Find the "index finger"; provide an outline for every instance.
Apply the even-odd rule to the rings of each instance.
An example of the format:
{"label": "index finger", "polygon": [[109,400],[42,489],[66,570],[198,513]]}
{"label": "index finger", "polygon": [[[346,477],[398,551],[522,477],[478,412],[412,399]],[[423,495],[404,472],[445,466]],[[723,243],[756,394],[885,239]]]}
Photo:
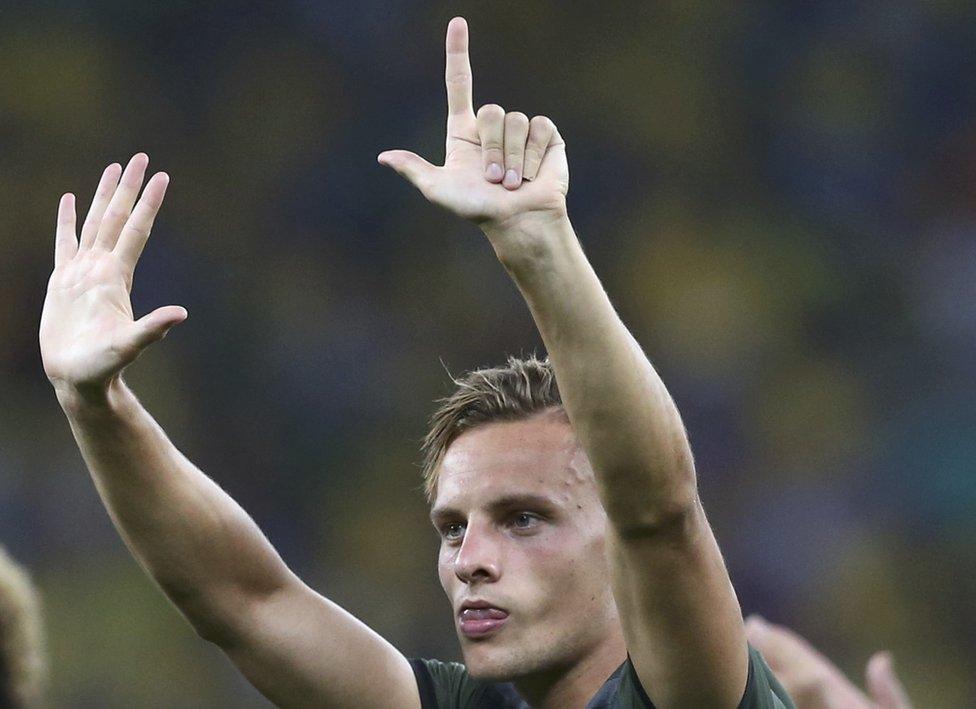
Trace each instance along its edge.
{"label": "index finger", "polygon": [[472,95],[472,74],[468,51],[468,28],[465,19],[461,17],[455,17],[450,22],[447,29],[446,44],[446,67],[445,76],[448,104],[448,123],[452,123],[452,119],[463,116],[474,118]]}

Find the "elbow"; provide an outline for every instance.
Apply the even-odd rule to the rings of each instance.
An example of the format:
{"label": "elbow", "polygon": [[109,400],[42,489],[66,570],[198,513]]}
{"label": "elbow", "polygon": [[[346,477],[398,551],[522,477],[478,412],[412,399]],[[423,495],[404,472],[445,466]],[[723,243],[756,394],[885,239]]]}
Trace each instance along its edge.
{"label": "elbow", "polygon": [[164,593],[201,639],[222,647],[232,641],[233,616],[238,614],[226,597],[219,603],[212,595],[160,583]]}
{"label": "elbow", "polygon": [[693,476],[688,480],[673,481],[663,489],[655,489],[651,486],[644,486],[648,494],[635,494],[634,490],[615,503],[607,504],[606,509],[609,523],[622,541],[637,541],[650,538],[681,538],[695,531],[702,509],[695,480]]}

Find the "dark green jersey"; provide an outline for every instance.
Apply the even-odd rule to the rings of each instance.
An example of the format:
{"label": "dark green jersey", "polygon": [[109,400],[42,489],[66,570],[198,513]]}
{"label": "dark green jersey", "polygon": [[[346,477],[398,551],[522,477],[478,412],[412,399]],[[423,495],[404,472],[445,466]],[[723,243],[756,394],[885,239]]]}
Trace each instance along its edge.
{"label": "dark green jersey", "polygon": [[[528,709],[529,705],[518,694],[513,684],[483,682],[469,678],[464,664],[426,659],[411,659],[410,663],[417,678],[423,709]],[[587,703],[585,709],[653,709],[653,705],[644,689],[628,656],[627,660],[611,675],[598,691]],[[794,705],[786,692],[776,679],[758,651],[749,646],[750,661],[747,684],[739,709],[794,709]]]}

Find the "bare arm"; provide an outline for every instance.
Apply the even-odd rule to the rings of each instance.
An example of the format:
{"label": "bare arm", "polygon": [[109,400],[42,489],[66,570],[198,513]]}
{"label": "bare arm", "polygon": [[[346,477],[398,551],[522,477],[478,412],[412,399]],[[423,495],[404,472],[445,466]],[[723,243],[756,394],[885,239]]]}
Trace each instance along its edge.
{"label": "bare arm", "polygon": [[122,369],[187,315],[182,308],[168,305],[134,321],[129,297],[134,269],[164,195],[169,178],[162,172],[153,176],[133,210],[149,158],[141,153],[131,160],[120,180],[118,164],[105,170],[79,241],[75,237],[74,198],[65,194],[60,206],[55,261],[41,323],[40,342],[43,362],[101,498],[128,548],[201,636],[219,645],[260,691],[281,706],[353,705],[374,707],[419,706],[418,689],[408,662],[396,649],[348,613],[310,589],[290,571],[250,517],[230,497],[179,452],[121,379]]}
{"label": "bare arm", "polygon": [[474,114],[466,23],[456,18],[448,28],[446,77],[448,88],[447,152],[444,167],[434,166],[415,154],[401,150],[384,152],[377,158],[412,182],[429,200],[479,225],[525,298],[552,360],[567,413],[596,473],[600,495],[610,521],[610,553],[614,591],[632,661],[656,706],[737,706],[744,690],[748,669],[748,655],[740,609],[715,540],[698,499],[693,461],[681,418],[659,376],[617,315],[579,244],[565,210],[569,178],[564,142],[550,120],[485,106]]}
{"label": "bare arm", "polygon": [[718,547],[697,496],[694,467],[684,428],[670,395],[643,352],[617,316],[567,221],[529,233],[548,240],[553,250],[541,261],[508,263],[509,271],[524,295],[552,359],[564,404],[593,466],[599,490],[610,524],[608,547],[614,593],[632,661],[656,707],[737,706],[745,688],[748,658],[740,608]]}

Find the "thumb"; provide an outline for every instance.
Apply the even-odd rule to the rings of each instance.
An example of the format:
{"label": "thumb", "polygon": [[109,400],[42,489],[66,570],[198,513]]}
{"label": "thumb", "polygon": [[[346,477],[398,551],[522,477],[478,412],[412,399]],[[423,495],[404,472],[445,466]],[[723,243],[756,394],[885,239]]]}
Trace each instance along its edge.
{"label": "thumb", "polygon": [[138,351],[163,338],[171,328],[187,319],[188,313],[186,309],[181,306],[164,306],[145,315],[134,323],[135,327],[135,334],[133,344]]}
{"label": "thumb", "polygon": [[911,703],[903,685],[894,672],[892,656],[890,652],[878,652],[869,659],[866,671],[866,681],[869,694],[881,709],[911,709]]}
{"label": "thumb", "polygon": [[378,163],[393,169],[423,193],[431,178],[436,168],[422,157],[412,152],[404,150],[390,150],[380,153],[377,157]]}

